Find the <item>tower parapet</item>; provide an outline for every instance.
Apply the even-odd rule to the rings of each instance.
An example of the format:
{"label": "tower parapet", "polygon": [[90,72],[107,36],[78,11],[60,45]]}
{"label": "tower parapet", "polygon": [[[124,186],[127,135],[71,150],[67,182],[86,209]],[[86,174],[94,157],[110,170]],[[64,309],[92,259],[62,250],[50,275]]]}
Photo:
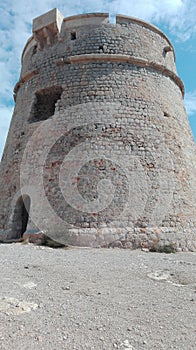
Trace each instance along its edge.
{"label": "tower parapet", "polygon": [[[106,13],[98,13],[78,15],[64,18],[56,8],[45,15],[40,16],[33,21],[33,35],[25,47],[22,57],[22,64],[21,81],[26,79],[30,71],[36,71],[46,64],[48,59],[59,62],[66,62],[82,60],[89,60],[91,55],[92,60],[99,60],[125,62],[131,61],[139,66],[148,66],[167,75],[174,80],[184,95],[184,89],[183,84],[177,75],[175,63],[175,56],[173,47],[171,43],[164,33],[154,26],[138,19],[121,15],[117,15],[115,24],[109,22],[109,15]],[[44,48],[50,48],[46,54]],[[17,91],[19,84],[15,90]]]}

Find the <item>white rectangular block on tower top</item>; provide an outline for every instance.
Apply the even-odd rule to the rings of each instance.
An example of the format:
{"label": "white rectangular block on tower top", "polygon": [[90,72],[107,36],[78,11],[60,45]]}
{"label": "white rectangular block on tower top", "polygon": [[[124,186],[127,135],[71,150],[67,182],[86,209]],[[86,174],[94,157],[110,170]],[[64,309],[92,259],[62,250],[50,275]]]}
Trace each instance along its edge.
{"label": "white rectangular block on tower top", "polygon": [[36,32],[44,28],[52,25],[55,26],[58,31],[59,32],[60,32],[62,23],[64,18],[60,11],[56,8],[40,16],[35,18],[33,21],[33,32]]}

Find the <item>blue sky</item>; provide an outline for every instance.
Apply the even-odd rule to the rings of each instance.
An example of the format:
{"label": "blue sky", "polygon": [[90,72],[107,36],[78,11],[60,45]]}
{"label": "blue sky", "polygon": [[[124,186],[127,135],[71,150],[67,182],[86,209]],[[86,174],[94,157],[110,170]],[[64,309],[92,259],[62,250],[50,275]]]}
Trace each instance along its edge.
{"label": "blue sky", "polygon": [[0,79],[1,83],[0,94],[0,157],[3,149],[13,110],[13,89],[15,84],[19,78],[21,63],[20,59],[23,48],[27,40],[31,35],[32,19],[56,7],[58,8],[65,17],[76,14],[88,12],[108,12],[112,15],[119,14],[124,14],[142,19],[152,23],[164,31],[172,42],[174,46],[176,54],[176,63],[179,76],[183,80],[185,87],[185,104],[193,133],[196,141],[196,39],[196,0],[164,0],[160,1],[154,0],[74,0],[46,0],[42,1],[38,0],[6,0],[0,3]]}

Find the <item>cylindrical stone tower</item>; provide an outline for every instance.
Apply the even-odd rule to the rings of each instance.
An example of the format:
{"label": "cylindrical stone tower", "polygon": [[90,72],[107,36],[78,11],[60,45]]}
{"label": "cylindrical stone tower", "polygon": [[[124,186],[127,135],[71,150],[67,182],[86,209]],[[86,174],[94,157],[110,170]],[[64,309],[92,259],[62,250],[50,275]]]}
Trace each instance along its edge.
{"label": "cylindrical stone tower", "polygon": [[21,76],[14,90],[16,104],[1,164],[0,191],[0,219],[1,239],[7,240],[20,238],[26,232],[44,231],[53,238],[66,244],[84,246],[115,246],[131,248],[144,247],[157,250],[160,246],[171,245],[178,250],[196,250],[196,161],[195,146],[183,102],[184,87],[176,71],[174,49],[167,37],[156,27],[137,19],[120,15],[116,16],[116,24],[110,23],[108,14],[100,13],[79,15],[65,18],[55,9],[33,20],[33,35],[28,41],[23,51]]}

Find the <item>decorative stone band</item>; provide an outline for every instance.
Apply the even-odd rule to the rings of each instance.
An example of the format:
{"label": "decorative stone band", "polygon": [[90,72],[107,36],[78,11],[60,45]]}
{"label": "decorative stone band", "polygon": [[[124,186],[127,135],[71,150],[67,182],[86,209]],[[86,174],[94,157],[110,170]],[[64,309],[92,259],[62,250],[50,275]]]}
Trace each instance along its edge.
{"label": "decorative stone band", "polygon": [[16,102],[17,93],[23,83],[27,82],[29,80],[34,76],[40,73],[39,72],[38,70],[32,70],[34,71],[30,71],[25,74],[16,84],[14,88],[14,99]]}
{"label": "decorative stone band", "polygon": [[65,59],[63,58],[59,59],[56,61],[56,65],[59,66],[66,64],[82,63],[97,62],[110,62],[129,63],[140,67],[151,68],[155,70],[172,79],[177,85],[180,89],[183,97],[185,92],[183,83],[179,77],[174,73],[168,69],[163,65],[158,64],[154,62],[143,59],[136,57],[126,55],[110,54],[83,54],[85,55],[81,55],[71,56]]}
{"label": "decorative stone band", "polygon": [[[157,64],[157,63],[136,57],[126,55],[110,54],[86,54],[82,55],[70,56],[67,59],[61,58],[56,61],[56,65],[59,66],[67,64],[81,63],[98,62],[110,62],[129,63],[138,66],[147,68],[151,68],[155,70],[172,79],[177,85],[180,89],[184,98],[184,86],[180,78],[174,73],[162,65]],[[39,73],[38,69],[33,71],[27,72],[17,83],[14,88],[14,99],[16,102],[17,93],[22,84],[26,82]]]}

